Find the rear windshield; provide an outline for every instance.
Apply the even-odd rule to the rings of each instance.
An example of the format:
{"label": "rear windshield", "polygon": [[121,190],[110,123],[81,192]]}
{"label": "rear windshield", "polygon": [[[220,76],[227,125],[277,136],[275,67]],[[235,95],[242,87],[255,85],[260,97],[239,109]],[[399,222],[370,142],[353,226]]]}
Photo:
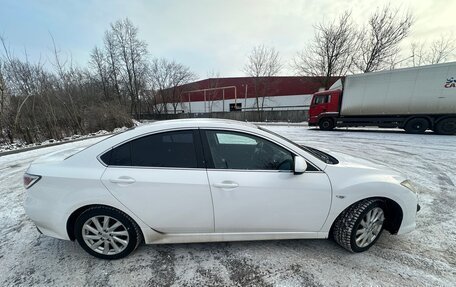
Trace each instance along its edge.
{"label": "rear windshield", "polygon": [[98,137],[102,137],[105,136],[105,138],[92,144],[88,145],[88,146],[83,148],[79,151],[65,158],[65,160],[89,148],[106,140],[110,138],[131,130],[135,129],[136,126],[133,126],[129,128],[121,131],[110,134],[103,135],[92,137],[88,137],[87,139]]}

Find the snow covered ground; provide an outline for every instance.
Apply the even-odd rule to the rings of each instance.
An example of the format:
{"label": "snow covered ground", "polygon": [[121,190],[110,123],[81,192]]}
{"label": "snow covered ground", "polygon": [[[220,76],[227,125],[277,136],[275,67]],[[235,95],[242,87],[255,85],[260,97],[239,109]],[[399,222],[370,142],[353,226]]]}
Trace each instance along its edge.
{"label": "snow covered ground", "polygon": [[385,232],[375,246],[363,254],[350,254],[330,240],[293,240],[277,241],[141,246],[135,253],[124,259],[116,261],[103,261],[89,256],[76,243],[54,239],[39,234],[24,212],[23,205],[25,193],[22,187],[22,175],[29,163],[39,156],[65,148],[86,146],[103,139],[96,138],[4,156],[0,158],[0,285],[55,285],[78,286],[82,285],[185,286],[331,286],[339,285],[456,286],[456,136],[410,135],[394,131],[381,131],[373,129],[359,129],[325,132],[303,126],[273,126],[268,128],[300,143],[319,148],[333,149],[388,165],[404,173],[419,186],[422,210],[418,214],[417,231],[401,236],[392,236]]}

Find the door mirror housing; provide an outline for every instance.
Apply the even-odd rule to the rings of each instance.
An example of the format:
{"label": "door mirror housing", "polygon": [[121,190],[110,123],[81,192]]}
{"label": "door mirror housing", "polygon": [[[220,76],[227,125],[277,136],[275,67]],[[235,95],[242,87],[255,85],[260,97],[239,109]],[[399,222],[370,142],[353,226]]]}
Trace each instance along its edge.
{"label": "door mirror housing", "polygon": [[294,160],[294,173],[297,174],[301,174],[305,172],[307,168],[307,164],[306,160],[302,157],[300,156],[296,156]]}

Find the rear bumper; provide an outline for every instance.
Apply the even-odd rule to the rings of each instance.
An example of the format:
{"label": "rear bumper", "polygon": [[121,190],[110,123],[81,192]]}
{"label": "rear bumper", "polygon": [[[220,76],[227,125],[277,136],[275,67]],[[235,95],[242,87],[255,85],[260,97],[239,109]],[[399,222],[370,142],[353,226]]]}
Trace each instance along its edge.
{"label": "rear bumper", "polygon": [[66,231],[66,226],[62,216],[55,212],[56,207],[49,203],[49,202],[33,196],[33,192],[29,192],[25,201],[24,206],[27,215],[34,223],[39,232],[42,234],[60,239],[70,240]]}

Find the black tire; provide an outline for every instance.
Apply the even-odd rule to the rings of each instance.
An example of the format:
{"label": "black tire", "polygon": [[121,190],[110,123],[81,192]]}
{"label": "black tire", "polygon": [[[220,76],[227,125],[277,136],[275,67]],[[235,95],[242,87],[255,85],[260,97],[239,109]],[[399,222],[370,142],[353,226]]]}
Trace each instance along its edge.
{"label": "black tire", "polygon": [[425,132],[429,127],[429,122],[427,119],[423,118],[413,118],[409,120],[404,127],[406,133],[415,134],[421,134]]}
{"label": "black tire", "polygon": [[[383,230],[384,222],[385,206],[382,201],[373,199],[363,200],[354,204],[345,210],[335,221],[332,232],[333,238],[340,246],[351,252],[362,252],[368,250],[379,238]],[[361,222],[369,212],[375,210],[379,209],[383,211],[383,218],[381,221],[381,226],[379,231],[371,242],[366,246],[359,246],[356,241],[357,231],[361,228],[362,230]]]}
{"label": "black tire", "polygon": [[319,127],[322,131],[323,130],[329,131],[334,129],[335,125],[334,120],[330,118],[324,118],[319,121]]}
{"label": "black tire", "polygon": [[440,121],[435,125],[435,129],[434,129],[437,134],[446,135],[452,135],[456,134],[456,118],[447,118]]}
{"label": "black tire", "polygon": [[[123,258],[133,252],[139,245],[142,241],[142,234],[137,224],[125,213],[117,209],[105,206],[100,206],[87,209],[78,217],[75,223],[75,236],[78,242],[83,249],[90,254],[98,258],[111,260]],[[108,218],[107,222],[115,223],[119,221],[122,225],[111,232],[115,233],[125,232],[129,235],[112,235],[107,232],[102,235],[99,232],[98,235],[89,234],[86,227],[83,226],[89,222],[94,223],[94,221],[90,221],[95,218],[103,221],[98,223],[103,225],[104,218]],[[99,245],[100,250],[95,251],[89,246],[93,241],[92,247],[99,241],[103,241],[102,245],[105,246],[105,241],[109,241],[106,250],[110,250],[111,246],[114,249],[114,243],[118,249],[120,244],[120,252],[114,251],[113,254],[104,254],[100,252],[105,248]],[[97,236],[101,239],[87,239],[88,234],[90,236]],[[116,240],[122,240],[125,245],[116,242]]]}

